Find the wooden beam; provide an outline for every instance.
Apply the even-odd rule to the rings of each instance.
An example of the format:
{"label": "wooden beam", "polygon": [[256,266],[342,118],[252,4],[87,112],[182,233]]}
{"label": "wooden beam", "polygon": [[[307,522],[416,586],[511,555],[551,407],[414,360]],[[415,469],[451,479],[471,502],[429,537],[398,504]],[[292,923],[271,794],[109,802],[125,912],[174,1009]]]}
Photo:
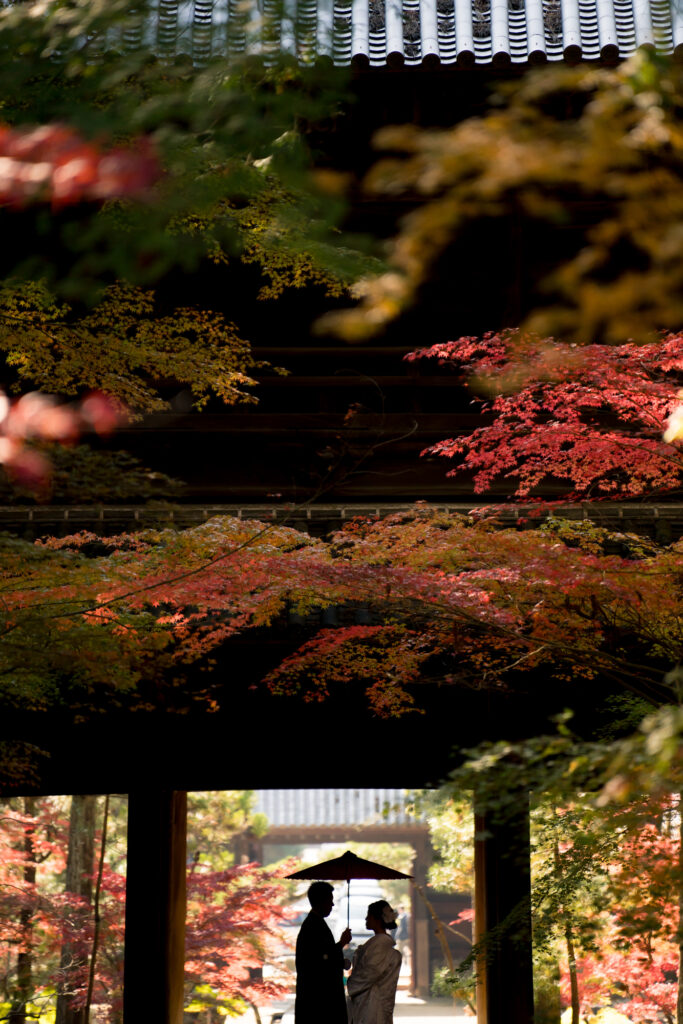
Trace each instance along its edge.
{"label": "wooden beam", "polygon": [[158,1024],[183,1024],[184,949],[186,901],[186,838],[187,796],[185,792],[157,789],[150,789],[129,794],[124,971],[124,1024],[138,1024],[142,1021]]}
{"label": "wooden beam", "polygon": [[404,824],[394,825],[380,822],[372,825],[304,825],[270,826],[263,842],[266,847],[271,844],[290,844],[345,843],[349,841],[374,843],[385,842],[413,844],[429,833],[427,823],[416,823],[410,826]]}

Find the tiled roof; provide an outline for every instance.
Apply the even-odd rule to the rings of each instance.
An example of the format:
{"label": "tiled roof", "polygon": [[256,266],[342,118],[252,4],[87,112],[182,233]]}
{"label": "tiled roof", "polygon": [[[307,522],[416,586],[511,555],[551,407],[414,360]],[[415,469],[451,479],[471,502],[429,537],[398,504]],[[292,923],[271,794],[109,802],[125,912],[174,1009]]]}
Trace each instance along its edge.
{"label": "tiled roof", "polygon": [[375,824],[390,826],[420,826],[419,820],[405,812],[407,797],[403,789],[274,789],[257,791],[255,810],[266,815],[272,827],[351,826]]}
{"label": "tiled roof", "polygon": [[281,0],[158,0],[154,24],[140,25],[140,38],[149,32],[154,46],[164,55],[188,54],[197,65],[230,52],[267,56],[284,52],[305,63],[326,58],[338,65],[438,67],[442,65],[502,64],[567,60],[613,60],[630,55],[640,46],[655,47],[659,52],[683,54],[683,7],[678,0]]}

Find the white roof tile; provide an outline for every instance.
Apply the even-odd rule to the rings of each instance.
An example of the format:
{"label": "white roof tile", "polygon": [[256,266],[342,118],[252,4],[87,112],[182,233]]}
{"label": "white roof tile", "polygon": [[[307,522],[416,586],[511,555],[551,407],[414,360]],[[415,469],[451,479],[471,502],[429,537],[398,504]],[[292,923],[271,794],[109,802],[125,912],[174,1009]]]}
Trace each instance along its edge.
{"label": "white roof tile", "polygon": [[291,790],[273,789],[256,791],[255,810],[266,815],[272,827],[341,826],[353,826],[375,824],[391,826],[399,825],[420,827],[420,819],[408,814],[405,809],[409,799],[403,789],[301,789]]}
{"label": "white roof tile", "polygon": [[650,46],[663,53],[683,53],[683,6],[676,0],[156,0],[156,17],[147,24],[148,40],[166,55],[185,53],[199,64],[230,52],[259,54],[267,58],[277,51],[288,53],[305,63],[327,57],[339,65],[358,63],[374,66],[426,66],[516,63],[625,57],[641,46]]}

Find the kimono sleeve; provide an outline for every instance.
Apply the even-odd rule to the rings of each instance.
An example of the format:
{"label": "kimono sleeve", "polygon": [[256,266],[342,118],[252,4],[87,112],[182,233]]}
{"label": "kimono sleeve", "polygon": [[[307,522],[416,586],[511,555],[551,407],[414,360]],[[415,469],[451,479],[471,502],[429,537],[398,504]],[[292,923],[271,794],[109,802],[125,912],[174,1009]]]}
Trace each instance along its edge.
{"label": "kimono sleeve", "polygon": [[365,991],[380,981],[387,969],[389,961],[388,954],[393,950],[393,946],[386,947],[370,942],[359,950],[362,954],[355,963],[347,982],[347,990],[351,996],[355,996]]}

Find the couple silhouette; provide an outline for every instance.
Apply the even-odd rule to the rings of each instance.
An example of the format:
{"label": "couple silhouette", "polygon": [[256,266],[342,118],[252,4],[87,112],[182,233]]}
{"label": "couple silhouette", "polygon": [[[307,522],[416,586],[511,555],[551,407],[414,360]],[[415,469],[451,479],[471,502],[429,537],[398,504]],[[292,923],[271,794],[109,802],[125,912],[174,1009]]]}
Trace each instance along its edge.
{"label": "couple silhouette", "polygon": [[[296,983],[295,1024],[392,1024],[396,991],[402,958],[389,931],[397,928],[396,913],[386,900],[379,900],[369,905],[365,925],[374,932],[373,937],[356,949],[351,964],[344,956],[344,948],[351,942],[352,934],[349,928],[345,928],[337,942],[326,921],[334,905],[333,887],[328,882],[313,882],[307,893],[311,909],[300,929],[296,946]],[[344,984],[344,968],[351,966],[347,984],[347,997]]]}

